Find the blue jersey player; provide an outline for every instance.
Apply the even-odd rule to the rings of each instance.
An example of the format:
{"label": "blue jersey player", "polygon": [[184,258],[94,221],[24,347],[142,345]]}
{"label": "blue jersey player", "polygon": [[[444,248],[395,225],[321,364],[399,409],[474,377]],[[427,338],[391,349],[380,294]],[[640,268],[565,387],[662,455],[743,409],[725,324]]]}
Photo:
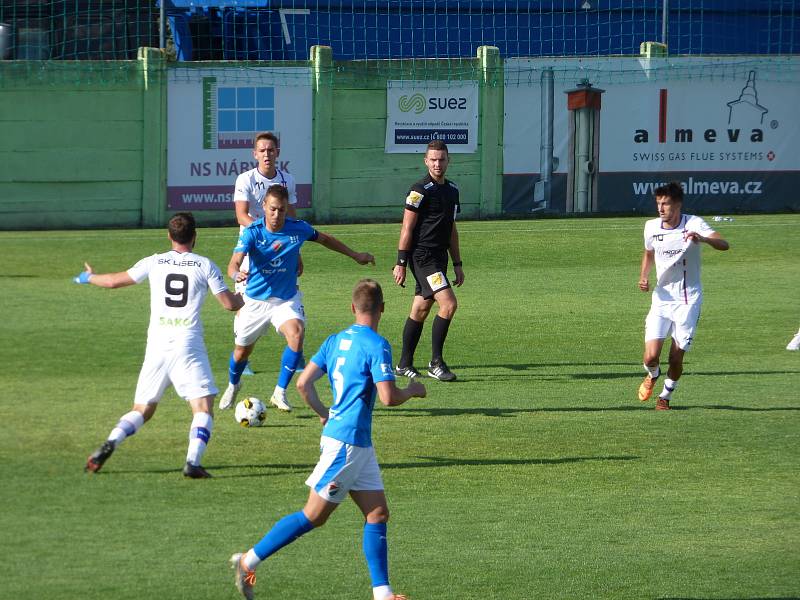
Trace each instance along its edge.
{"label": "blue jersey player", "polygon": [[[219,403],[219,408],[224,410],[232,406],[241,386],[240,379],[257,341],[271,325],[286,338],[287,346],[282,355],[279,379],[271,398],[270,402],[281,410],[292,411],[286,397],[286,390],[302,356],[305,318],[301,293],[297,286],[297,272],[301,246],[308,239],[349,257],[363,265],[375,262],[372,254],[356,252],[334,237],[316,230],[305,221],[287,218],[288,194],[286,187],[278,184],[269,187],[262,201],[265,217],[255,221],[242,230],[228,267],[228,273],[236,283],[246,282],[245,304],[234,320],[235,346],[229,361],[229,383]],[[246,255],[249,259],[248,271],[243,270],[242,264]]]}
{"label": "blue jersey player", "polygon": [[[297,382],[298,390],[306,402],[319,416],[323,425],[319,462],[306,482],[310,489],[305,508],[280,519],[266,535],[247,552],[234,554],[231,558],[236,586],[245,598],[252,599],[256,567],[275,552],[316,527],[321,527],[349,493],[364,515],[363,547],[372,583],[374,600],[405,600],[406,596],[393,593],[388,577],[387,525],[389,513],[381,476],[371,439],[372,412],[377,394],[382,404],[389,406],[400,405],[412,397],[426,397],[425,387],[412,378],[407,388],[401,389],[396,386],[390,344],[376,332],[384,307],[382,289],[376,281],[365,279],[356,284],[350,308],[355,315],[355,323],[340,333],[330,336],[312,358]],[[328,374],[334,400],[333,405],[327,410],[320,401],[313,382]]]}

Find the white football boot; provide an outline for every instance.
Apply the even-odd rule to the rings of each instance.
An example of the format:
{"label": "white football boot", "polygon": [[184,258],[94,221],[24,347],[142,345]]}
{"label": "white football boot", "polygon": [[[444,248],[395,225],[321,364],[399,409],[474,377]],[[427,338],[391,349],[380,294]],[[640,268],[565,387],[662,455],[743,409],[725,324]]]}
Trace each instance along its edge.
{"label": "white football boot", "polygon": [[241,387],[241,383],[237,384],[233,384],[229,383],[226,389],[221,398],[218,406],[220,410],[225,410],[231,407],[235,402],[239,391]]}
{"label": "white football boot", "polygon": [[798,331],[786,347],[786,350],[792,351],[796,351],[800,350],[800,331]]}
{"label": "white football boot", "polygon": [[286,412],[292,412],[292,407],[287,400],[285,391],[281,391],[276,389],[270,399],[270,403],[280,410]]}

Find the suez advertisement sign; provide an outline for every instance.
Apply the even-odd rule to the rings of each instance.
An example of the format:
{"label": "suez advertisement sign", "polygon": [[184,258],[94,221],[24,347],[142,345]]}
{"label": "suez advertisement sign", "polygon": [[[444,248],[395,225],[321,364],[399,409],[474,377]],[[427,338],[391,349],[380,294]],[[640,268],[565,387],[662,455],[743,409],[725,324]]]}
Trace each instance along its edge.
{"label": "suez advertisement sign", "polygon": [[446,142],[450,153],[471,153],[477,150],[478,109],[478,88],[476,82],[466,82],[462,85],[453,82],[417,81],[389,81],[387,85],[387,121],[385,147],[386,153],[423,153],[431,140],[437,139]]}
{"label": "suez advertisement sign", "polygon": [[237,70],[237,77],[231,79],[229,70],[219,69],[170,70],[168,89],[168,153],[167,208],[171,210],[229,210],[233,215],[233,189],[237,175],[256,166],[252,151],[254,135],[262,131],[273,131],[280,139],[279,168],[292,174],[295,178],[299,207],[310,207],[312,172],[311,168],[312,112],[312,98],[310,85],[276,85],[275,81],[308,81],[310,71],[304,68],[262,69],[256,67],[248,70],[245,79]]}
{"label": "suez advertisement sign", "polygon": [[[556,173],[566,173],[569,163],[569,124],[566,92],[586,77],[594,87],[604,90],[601,97],[599,150],[600,206],[604,190],[635,196],[652,196],[653,183],[663,182],[666,176],[681,179],[688,194],[760,196],[771,185],[779,187],[780,178],[788,172],[800,173],[800,120],[796,116],[798,95],[796,85],[776,77],[774,73],[798,71],[800,60],[796,56],[753,60],[726,58],[684,58],[649,60],[636,58],[527,60],[511,59],[505,62],[506,74],[516,72],[538,72],[551,67],[555,75],[554,104],[554,156],[558,159]],[[536,77],[527,79],[535,84],[505,86],[504,169],[506,176],[527,174],[538,180],[540,160],[542,90]],[[606,186],[607,181],[616,181],[615,187]]]}

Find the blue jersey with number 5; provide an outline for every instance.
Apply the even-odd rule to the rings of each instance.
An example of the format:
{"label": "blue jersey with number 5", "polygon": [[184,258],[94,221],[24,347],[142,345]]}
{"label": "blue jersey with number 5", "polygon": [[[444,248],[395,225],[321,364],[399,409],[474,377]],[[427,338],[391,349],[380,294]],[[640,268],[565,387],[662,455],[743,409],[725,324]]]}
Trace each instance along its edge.
{"label": "blue jersey with number 5", "polygon": [[355,324],[343,331],[328,338],[310,360],[328,374],[334,400],[329,412],[329,419],[321,434],[355,446],[368,447],[372,446],[371,435],[372,415],[376,394],[375,384],[382,381],[395,381],[391,350],[387,340],[367,326]]}

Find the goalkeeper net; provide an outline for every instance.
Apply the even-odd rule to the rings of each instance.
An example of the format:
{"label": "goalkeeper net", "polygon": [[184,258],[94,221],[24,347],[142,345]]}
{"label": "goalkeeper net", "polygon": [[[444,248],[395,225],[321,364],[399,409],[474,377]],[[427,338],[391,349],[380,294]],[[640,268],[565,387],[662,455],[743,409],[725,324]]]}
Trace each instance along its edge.
{"label": "goalkeeper net", "polygon": [[[331,46],[338,74],[385,74],[416,79],[458,79],[469,77],[478,46],[498,46],[502,58],[529,57],[638,55],[642,41],[665,42],[670,55],[776,55],[800,53],[800,0],[547,0],[538,2],[518,0],[341,0],[164,0],[109,0],[0,0],[0,59],[29,61],[23,67],[32,73],[62,69],[67,77],[102,79],[126,68],[110,61],[135,60],[138,47],[164,47],[170,60],[180,63],[207,61],[235,61],[241,66],[266,61],[307,61],[312,45]],[[404,59],[402,70],[389,59]]]}

